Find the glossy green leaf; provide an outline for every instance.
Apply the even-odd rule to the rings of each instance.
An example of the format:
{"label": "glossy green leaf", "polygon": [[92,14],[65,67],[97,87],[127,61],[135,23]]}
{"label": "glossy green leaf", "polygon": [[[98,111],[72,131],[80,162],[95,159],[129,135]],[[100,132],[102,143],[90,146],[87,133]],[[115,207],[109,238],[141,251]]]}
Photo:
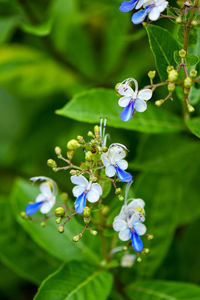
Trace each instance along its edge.
{"label": "glossy green leaf", "polygon": [[186,124],[189,129],[193,134],[199,138],[200,138],[200,117],[196,117],[196,118],[186,120]]}
{"label": "glossy green leaf", "polygon": [[13,216],[10,212],[10,204],[6,196],[2,200],[1,196],[0,203],[0,257],[2,262],[10,268],[20,276],[37,284],[39,284],[42,280],[56,269],[60,265],[57,261],[48,255],[37,246],[19,226],[14,220]]}
{"label": "glossy green leaf", "polygon": [[34,300],[73,300],[77,299],[82,300],[92,300],[97,299],[106,300],[110,292],[112,285],[112,275],[108,272],[100,269],[98,270],[93,266],[89,264],[80,263],[75,261],[65,265],[61,268],[55,273],[50,276],[43,282],[36,295]]}
{"label": "glossy green leaf", "polygon": [[122,128],[130,130],[136,130],[142,132],[149,132],[154,133],[165,132],[178,131],[182,129],[182,121],[177,117],[149,103],[148,104],[148,109],[143,113],[136,113],[131,121],[126,123],[121,121],[120,117],[120,113],[121,109],[117,104],[118,100],[116,94],[113,90],[103,89],[94,89],[74,96],[71,101],[64,106],[61,110],[57,111],[58,114],[67,117],[74,119],[78,121],[90,123],[99,123],[99,121],[102,116],[108,118],[108,126],[118,128]]}
{"label": "glossy green leaf", "polygon": [[193,300],[199,300],[200,296],[200,287],[195,285],[190,284],[181,282],[165,281],[159,281],[154,280],[150,281],[140,281],[133,284],[132,284],[126,288],[126,294],[131,298],[129,299],[138,300],[186,300],[184,299]]}
{"label": "glossy green leaf", "polygon": [[161,81],[165,81],[167,78],[167,72],[166,70],[168,65],[172,65],[175,67],[176,64],[174,60],[173,53],[180,48],[179,44],[177,42],[173,37],[168,30],[165,29],[158,26],[152,25],[150,25],[146,27],[146,28],[148,35],[151,50],[152,50],[156,64],[157,71],[158,71]]}
{"label": "glossy green leaf", "polygon": [[[193,54],[188,53],[185,59],[185,62],[186,66],[192,66],[196,65],[199,61],[199,57]],[[174,53],[174,59],[178,65],[181,64],[181,56],[180,58],[179,53],[180,52],[176,51]]]}
{"label": "glossy green leaf", "polygon": [[[190,47],[196,45],[196,44],[198,40],[198,29],[194,27],[191,27],[190,31],[189,40],[189,45]],[[178,40],[183,46],[184,42],[184,26],[182,25],[180,25],[179,28],[177,35]]]}
{"label": "glossy green leaf", "polygon": [[16,216],[17,220],[20,224],[28,233],[34,241],[46,251],[55,257],[61,260],[68,261],[72,259],[83,260],[83,258],[92,260],[94,262],[98,262],[98,258],[97,253],[92,251],[92,244],[95,238],[86,232],[84,236],[77,244],[72,241],[73,236],[76,235],[82,231],[84,225],[81,226],[73,217],[70,221],[65,227],[65,232],[62,234],[58,233],[57,229],[59,225],[57,226],[55,217],[52,218],[46,221],[46,227],[41,227],[39,221],[31,222],[24,220],[20,217],[20,212],[25,210],[24,209],[28,202],[34,201],[39,191],[37,187],[33,186],[32,184],[22,180],[18,180],[15,184],[12,193],[12,199],[13,209]]}

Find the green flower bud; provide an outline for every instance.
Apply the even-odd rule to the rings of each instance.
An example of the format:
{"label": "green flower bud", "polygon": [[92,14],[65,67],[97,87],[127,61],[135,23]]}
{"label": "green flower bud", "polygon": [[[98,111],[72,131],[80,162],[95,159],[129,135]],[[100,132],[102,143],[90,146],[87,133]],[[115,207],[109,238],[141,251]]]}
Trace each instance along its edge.
{"label": "green flower bud", "polygon": [[198,25],[198,21],[197,20],[193,20],[191,23],[192,26],[197,26]]}
{"label": "green flower bud", "polygon": [[147,234],[147,239],[149,240],[153,240],[154,238],[153,234]]}
{"label": "green flower bud", "polygon": [[64,231],[64,226],[62,225],[58,227],[58,231],[59,233],[63,233]]}
{"label": "green flower bud", "polygon": [[168,90],[169,92],[173,92],[175,88],[175,84],[171,82],[170,82],[167,87],[168,87]]}
{"label": "green flower bud", "polygon": [[58,154],[58,157],[61,153],[61,148],[57,146],[56,148],[55,146],[55,152],[57,156]]}
{"label": "green flower bud", "polygon": [[83,136],[77,136],[77,139],[79,143],[84,143],[84,139]]}
{"label": "green flower bud", "polygon": [[170,71],[174,70],[174,67],[172,66],[168,66],[167,69],[168,74]]}
{"label": "green flower bud", "polygon": [[191,78],[190,77],[186,77],[184,80],[184,87],[186,88],[190,88],[191,87],[193,83]]}
{"label": "green flower bud", "polygon": [[150,253],[150,249],[148,248],[144,248],[143,250],[144,254],[149,254]]}
{"label": "green flower bud", "polygon": [[59,224],[61,223],[62,219],[61,217],[60,217],[56,219],[56,223]]}
{"label": "green flower bud", "polygon": [[74,139],[70,140],[67,144],[67,148],[70,150],[75,150],[80,147],[80,145],[77,140]]}
{"label": "green flower bud", "polygon": [[89,224],[91,220],[91,218],[89,217],[84,217],[84,222],[85,224]]}
{"label": "green flower bud", "polygon": [[54,168],[52,167],[56,168],[57,166],[56,162],[52,159],[48,159],[47,162],[47,164],[48,166]]}
{"label": "green flower bud", "polygon": [[189,113],[190,112],[191,113],[195,111],[195,109],[192,105],[188,103],[187,105]]}
{"label": "green flower bud", "polygon": [[82,236],[81,232],[80,234],[79,234],[75,236],[74,236],[72,240],[75,242],[78,242]]}
{"label": "green flower bud", "polygon": [[122,193],[122,189],[120,188],[116,188],[115,193],[116,195],[120,195]]}
{"label": "green flower bud", "polygon": [[91,174],[90,179],[92,182],[96,182],[98,179],[96,176],[92,175]]}
{"label": "green flower bud", "polygon": [[98,125],[95,125],[94,128],[94,132],[97,137],[101,136],[100,135],[100,129]]}
{"label": "green flower bud", "polygon": [[74,151],[72,150],[71,150],[67,152],[67,155],[68,159],[72,160],[70,159],[72,159],[74,155]]}
{"label": "green flower bud", "polygon": [[197,76],[197,70],[191,70],[190,73],[190,77],[194,77],[193,78]]}
{"label": "green flower bud", "polygon": [[40,224],[41,227],[45,227],[46,225],[46,224],[43,220]]}
{"label": "green flower bud", "polygon": [[179,16],[178,16],[175,21],[176,21],[177,25],[178,24],[182,23],[182,18]]}
{"label": "green flower bud", "polygon": [[140,257],[138,257],[137,260],[138,263],[141,263],[142,262],[142,258]]}
{"label": "green flower bud", "polygon": [[108,206],[104,206],[101,211],[102,215],[104,216],[108,215],[108,214],[110,210],[110,208]]}
{"label": "green flower bud", "polygon": [[63,201],[67,201],[68,199],[68,193],[64,193],[64,192],[60,194],[60,196]]}
{"label": "green flower bud", "polygon": [[129,250],[128,249],[127,245],[126,247],[125,245],[122,250],[125,251]]}
{"label": "green flower bud", "polygon": [[177,4],[182,8],[183,8],[185,4],[184,5],[185,1],[186,0],[177,0]]}
{"label": "green flower bud", "polygon": [[109,149],[105,146],[101,148],[102,153],[103,152],[107,152],[108,150]]}
{"label": "green flower bud", "polygon": [[159,107],[160,106],[166,101],[163,99],[162,99],[160,100],[155,101],[155,105]]}
{"label": "green flower bud", "polygon": [[178,78],[178,72],[175,70],[171,70],[170,72],[169,70],[168,77],[169,82],[173,82],[177,80]]}
{"label": "green flower bud", "polygon": [[187,54],[185,50],[183,49],[182,48],[179,52],[179,56],[182,58],[185,58],[186,54]]}
{"label": "green flower bud", "polygon": [[24,211],[23,210],[20,214],[20,216],[24,219],[28,219],[28,217]]}
{"label": "green flower bud", "polygon": [[124,197],[121,195],[119,195],[118,198],[121,202],[122,201],[124,200]]}
{"label": "green flower bud", "polygon": [[72,175],[72,176],[76,175],[76,170],[72,169],[71,171],[70,169],[70,175]]}
{"label": "green flower bud", "polygon": [[90,229],[90,233],[95,236],[99,233],[95,230]]}
{"label": "green flower bud", "polygon": [[56,217],[63,217],[65,214],[65,209],[62,207],[57,207],[54,211]]}
{"label": "green flower bud", "polygon": [[88,134],[89,137],[94,137],[94,135],[92,131],[89,131]]}
{"label": "green flower bud", "polygon": [[90,207],[86,206],[85,207],[83,210],[83,216],[85,217],[89,217],[91,212],[91,211]]}
{"label": "green flower bud", "polygon": [[87,151],[85,154],[85,160],[88,161],[92,161],[93,157],[93,155],[91,151]]}
{"label": "green flower bud", "polygon": [[184,93],[185,95],[189,95],[190,91],[190,88],[184,88]]}
{"label": "green flower bud", "polygon": [[156,73],[155,69],[154,71],[150,71],[148,72],[148,76],[150,79],[154,79],[156,74]]}

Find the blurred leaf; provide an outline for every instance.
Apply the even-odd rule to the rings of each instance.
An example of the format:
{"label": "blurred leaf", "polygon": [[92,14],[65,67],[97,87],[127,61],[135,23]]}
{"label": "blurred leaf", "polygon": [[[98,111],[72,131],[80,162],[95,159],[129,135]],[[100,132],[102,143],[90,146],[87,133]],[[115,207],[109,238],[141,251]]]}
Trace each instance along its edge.
{"label": "blurred leaf", "polygon": [[10,206],[8,200],[3,198],[0,201],[0,257],[3,262],[15,272],[20,276],[33,282],[39,284],[44,278],[55,270],[59,265],[54,259],[50,257],[38,247],[32,241],[19,227],[14,221],[12,215],[10,211]]}
{"label": "blurred leaf", "polygon": [[142,113],[137,113],[130,122],[126,123],[122,122],[120,118],[120,114],[121,108],[118,106],[117,101],[118,100],[115,92],[111,90],[101,89],[94,89],[74,96],[70,102],[66,104],[66,106],[60,110],[57,111],[58,114],[80,121],[90,123],[99,123],[100,118],[103,116],[108,118],[108,125],[112,127],[121,128],[132,130],[136,130],[142,132],[147,132],[156,133],[163,132],[178,131],[182,129],[182,123],[180,119],[172,114],[154,106],[148,103],[148,108],[146,112]]}
{"label": "blurred leaf", "polygon": [[[199,61],[199,57],[193,54],[188,53],[185,59],[185,62],[186,66],[192,66],[196,65]],[[174,59],[175,61],[178,65],[181,64],[181,57],[179,55],[179,51],[175,51],[174,54]]]}
{"label": "blurred leaf", "polygon": [[133,284],[132,284],[126,288],[126,294],[131,298],[129,299],[138,300],[159,300],[163,299],[174,300],[181,300],[185,299],[192,300],[198,300],[200,297],[200,287],[191,284],[179,282],[165,281],[159,281],[154,280],[150,281],[140,281]]}
{"label": "blurred leaf", "polygon": [[0,18],[0,44],[1,44],[7,41],[11,36],[13,32],[17,25],[18,21],[16,17],[10,16],[12,17],[6,17]]}
{"label": "blurred leaf", "polygon": [[53,300],[82,299],[92,300],[97,299],[105,300],[109,294],[112,286],[112,275],[108,272],[100,269],[98,270],[93,266],[74,261],[70,263],[66,264],[56,272],[50,276],[44,281],[39,289],[37,294],[34,299],[37,300]]}
{"label": "blurred leaf", "polygon": [[195,105],[198,104],[199,100],[200,102],[200,97],[199,88],[197,88],[194,86],[192,86],[191,89],[189,96],[190,102],[191,105]]}
{"label": "blurred leaf", "polygon": [[45,36],[50,34],[52,26],[52,21],[50,20],[47,21],[41,24],[37,25],[29,24],[30,23],[21,22],[20,25],[21,28],[24,32],[38,36]]}
{"label": "blurred leaf", "polygon": [[199,138],[200,138],[200,117],[196,117],[196,118],[186,120],[186,124],[191,132],[196,136]]}
{"label": "blurred leaf", "polygon": [[46,251],[55,257],[61,260],[68,261],[74,259],[81,260],[85,259],[89,259],[94,262],[98,262],[98,258],[97,253],[94,253],[91,248],[91,242],[95,239],[91,235],[86,233],[82,239],[77,243],[73,243],[72,239],[74,235],[76,235],[81,232],[82,226],[78,224],[74,217],[69,222],[65,227],[65,232],[61,234],[56,230],[58,226],[55,221],[55,217],[52,218],[46,221],[46,227],[44,228],[40,226],[40,222],[36,221],[34,222],[30,222],[21,218],[19,214],[22,210],[23,212],[25,207],[28,202],[34,201],[38,193],[38,188],[27,182],[22,180],[17,180],[14,186],[11,199],[12,199],[13,209],[16,216],[17,220],[21,226],[25,229],[34,241]]}
{"label": "blurred leaf", "polygon": [[135,160],[129,164],[129,167],[134,169],[154,172],[157,173],[176,173],[182,171],[186,168],[189,168],[192,163],[198,158],[200,149],[200,144],[192,139],[191,139],[186,136],[175,134],[166,134],[164,135],[154,135],[146,136],[141,142],[138,148],[138,152],[137,156]]}
{"label": "blurred leaf", "polygon": [[170,33],[169,31],[158,26],[152,25],[148,25],[146,28],[148,35],[149,39],[150,47],[153,53],[156,64],[156,67],[158,71],[161,81],[165,81],[167,78],[167,72],[166,70],[168,65],[173,65],[175,68],[175,63],[174,59],[173,54],[176,50],[179,50],[179,46],[177,42]]}

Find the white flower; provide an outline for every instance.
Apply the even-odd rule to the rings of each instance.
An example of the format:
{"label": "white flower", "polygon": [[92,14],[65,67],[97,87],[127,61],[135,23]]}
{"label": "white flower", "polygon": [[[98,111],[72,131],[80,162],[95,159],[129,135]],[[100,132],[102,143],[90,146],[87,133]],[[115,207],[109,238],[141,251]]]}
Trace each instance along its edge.
{"label": "white flower", "polygon": [[107,152],[102,154],[101,158],[105,167],[105,172],[108,177],[112,177],[116,174],[119,179],[123,182],[128,182],[132,181],[132,177],[130,173],[123,171],[128,168],[128,164],[126,160],[124,160],[126,154],[124,150],[125,149],[127,150],[125,146],[120,144],[111,144]]}
{"label": "white flower", "polygon": [[75,211],[80,214],[82,213],[84,208],[86,205],[86,198],[89,202],[93,203],[97,202],[102,194],[102,190],[101,186],[97,183],[92,183],[91,181],[87,182],[89,181],[82,175],[73,175],[75,176],[71,176],[71,182],[76,185],[73,189],[72,191],[73,195],[77,198],[75,202]]}
{"label": "white flower", "polygon": [[[150,100],[152,96],[152,90],[150,89],[146,89],[140,90],[138,93],[138,85],[137,81],[133,78],[129,78],[124,81],[116,86],[116,91],[122,96],[119,100],[118,102],[119,106],[124,107],[126,108],[121,112],[120,116],[122,121],[127,122],[132,118],[134,110],[138,112],[144,112],[147,108],[147,106],[146,101]],[[128,85],[133,81],[135,84],[135,91]]]}
{"label": "white flower", "polygon": [[36,197],[35,202],[36,203],[31,203],[27,205],[25,209],[25,213],[28,215],[32,215],[36,213],[39,209],[41,213],[46,214],[49,212],[54,205],[56,200],[57,188],[57,186],[55,182],[51,179],[47,177],[41,176],[37,177],[32,177],[30,180],[34,182],[39,181],[37,180],[46,181],[40,184],[40,189],[41,193]]}
{"label": "white flower", "polygon": [[128,267],[128,268],[132,267],[137,257],[136,255],[132,254],[133,255],[126,253],[125,253],[121,260],[121,266],[124,267]]}

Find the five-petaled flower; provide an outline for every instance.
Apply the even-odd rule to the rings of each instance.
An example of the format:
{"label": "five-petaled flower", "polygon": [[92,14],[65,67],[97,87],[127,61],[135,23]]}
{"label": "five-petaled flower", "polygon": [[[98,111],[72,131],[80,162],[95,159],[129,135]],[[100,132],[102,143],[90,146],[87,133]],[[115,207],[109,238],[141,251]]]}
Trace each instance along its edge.
{"label": "five-petaled flower", "polygon": [[87,180],[83,175],[73,175],[75,176],[71,176],[71,182],[76,185],[73,189],[72,191],[73,195],[77,198],[75,202],[75,211],[79,214],[83,213],[84,208],[86,205],[86,198],[89,202],[93,203],[97,202],[102,194],[102,190],[101,186],[97,183],[91,183],[93,182]]}
{"label": "five-petaled flower", "polygon": [[[138,90],[138,85],[137,81],[133,78],[130,78],[125,80],[121,83],[117,84],[116,89],[117,93],[121,95],[122,96],[119,100],[118,102],[119,106],[124,107],[125,107],[123,111],[121,112],[120,116],[122,121],[127,122],[132,118],[134,110],[138,112],[144,112],[147,108],[147,106],[146,101],[150,100],[152,96],[152,90],[150,89],[143,89],[139,91]],[[130,87],[130,83],[133,81],[135,85],[135,91]]]}
{"label": "five-petaled flower", "polygon": [[125,149],[127,150],[125,146],[120,144],[111,144],[107,152],[102,154],[101,158],[105,167],[105,172],[108,177],[112,177],[116,174],[118,178],[119,178],[121,182],[131,182],[132,178],[131,174],[125,171],[128,167],[128,165],[127,161],[122,158],[125,158],[126,154],[124,150]]}
{"label": "five-petaled flower", "polygon": [[114,230],[119,232],[119,239],[123,241],[127,241],[131,239],[133,249],[138,252],[141,252],[143,249],[143,243],[140,237],[138,236],[145,234],[146,230],[146,226],[142,223],[145,219],[144,205],[145,205],[144,201],[141,199],[135,199],[131,200],[130,198],[131,202],[129,204],[125,204],[122,208],[119,215],[114,219],[113,226]]}
{"label": "five-petaled flower", "polygon": [[41,213],[46,214],[49,212],[54,205],[56,200],[57,188],[57,186],[55,182],[51,179],[47,177],[40,176],[38,177],[33,177],[29,179],[34,182],[35,182],[39,180],[44,182],[40,184],[40,189],[41,193],[36,197],[35,202],[36,203],[30,203],[26,206],[25,211],[25,212],[27,215],[31,215],[35,214],[39,209]]}

